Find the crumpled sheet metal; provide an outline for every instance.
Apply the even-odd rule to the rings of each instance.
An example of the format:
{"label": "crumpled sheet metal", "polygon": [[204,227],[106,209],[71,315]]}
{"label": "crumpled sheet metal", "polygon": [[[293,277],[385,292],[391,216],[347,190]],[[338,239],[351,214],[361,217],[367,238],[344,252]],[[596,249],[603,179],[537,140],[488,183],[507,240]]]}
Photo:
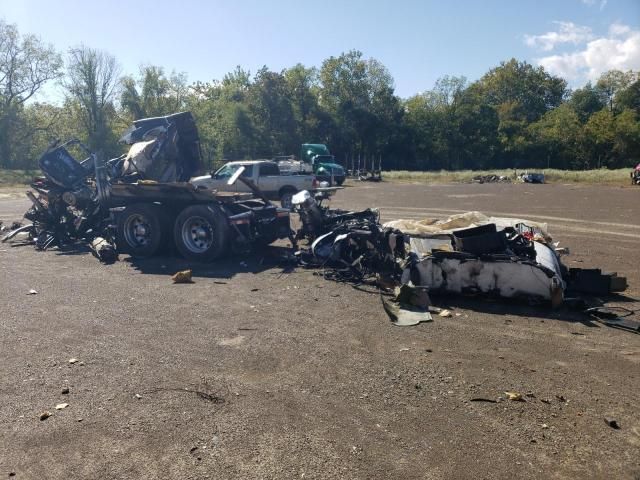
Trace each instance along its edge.
{"label": "crumpled sheet metal", "polygon": [[421,287],[416,287],[410,283],[406,283],[396,288],[394,299],[386,299],[381,296],[383,307],[394,325],[399,326],[413,326],[423,322],[427,322],[432,321],[432,317],[428,309],[431,302],[428,293],[428,289]]}
{"label": "crumpled sheet metal", "polygon": [[395,326],[414,326],[424,322],[429,322],[433,320],[430,312],[424,310],[410,305],[402,304],[392,300],[383,299],[382,300],[384,310],[388,315]]}
{"label": "crumpled sheet metal", "polygon": [[146,172],[151,166],[153,161],[152,156],[152,151],[157,142],[156,138],[151,140],[134,143],[130,148],[125,160],[123,168],[124,173],[129,174],[137,172],[135,171]]}
{"label": "crumpled sheet metal", "polygon": [[[451,255],[427,256],[415,265],[418,277],[419,284],[427,286],[433,291],[457,294],[472,293],[492,294],[505,298],[529,298],[550,301],[555,305],[562,303],[565,285],[561,275],[560,266],[555,253],[546,245],[534,241],[536,252],[536,262],[526,261],[500,260],[491,261],[484,258],[462,258]],[[403,273],[402,281],[407,282],[416,275],[407,268]]]}
{"label": "crumpled sheet metal", "polygon": [[451,233],[456,230],[474,227],[494,223],[499,230],[509,227],[513,227],[520,223],[539,229],[547,242],[552,242],[547,230],[547,224],[524,219],[501,217],[490,217],[478,211],[473,211],[464,213],[453,215],[445,219],[425,218],[421,220],[405,219],[396,220],[385,223],[383,227],[393,228],[399,230],[408,235],[417,237]]}

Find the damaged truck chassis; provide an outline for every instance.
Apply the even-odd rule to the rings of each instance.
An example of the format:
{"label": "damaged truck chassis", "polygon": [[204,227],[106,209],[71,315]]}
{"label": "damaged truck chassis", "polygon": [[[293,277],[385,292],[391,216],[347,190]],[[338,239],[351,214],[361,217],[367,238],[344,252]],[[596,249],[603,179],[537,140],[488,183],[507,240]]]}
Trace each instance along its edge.
{"label": "damaged truck chassis", "polygon": [[[276,207],[252,185],[255,195],[212,191],[195,187],[186,181],[199,169],[200,157],[198,134],[192,115],[188,111],[168,116],[138,120],[121,140],[132,145],[128,154],[104,162],[76,139],[60,145],[55,141],[39,160],[44,177],[35,178],[31,185],[35,192],[26,193],[34,205],[24,216],[34,223],[6,236],[4,242],[22,232],[28,232],[37,249],[60,247],[82,241],[100,246],[99,252],[115,251],[104,244],[115,242],[118,252],[124,252],[136,257],[150,257],[162,248],[173,245],[184,258],[196,261],[213,261],[229,248],[242,252],[256,245],[267,245],[280,238],[293,238],[288,210]],[[78,145],[89,156],[79,163],[66,148]],[[101,261],[115,256],[98,253],[94,250]]]}

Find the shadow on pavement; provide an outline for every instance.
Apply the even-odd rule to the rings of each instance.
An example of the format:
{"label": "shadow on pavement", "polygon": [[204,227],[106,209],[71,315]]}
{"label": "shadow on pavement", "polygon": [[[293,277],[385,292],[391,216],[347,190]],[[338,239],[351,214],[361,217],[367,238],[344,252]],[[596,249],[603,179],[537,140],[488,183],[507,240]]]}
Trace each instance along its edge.
{"label": "shadow on pavement", "polygon": [[251,273],[255,274],[274,269],[279,269],[282,274],[292,273],[295,269],[295,263],[293,262],[290,248],[275,246],[269,246],[250,253],[230,255],[207,264],[189,261],[176,256],[174,252],[169,252],[165,255],[144,259],[122,256],[121,260],[127,262],[135,269],[144,274],[169,275],[181,270],[192,269],[192,277],[226,279],[232,278],[239,273]]}
{"label": "shadow on pavement", "polygon": [[[454,309],[459,308],[488,314],[505,316],[509,315],[536,318],[543,320],[557,320],[582,324],[588,327],[604,327],[607,326],[591,318],[580,309],[572,309],[565,305],[555,310],[546,305],[528,305],[516,300],[494,299],[483,297],[471,297],[431,294],[433,304],[442,308]],[[617,294],[601,299],[587,299],[587,306],[601,306],[610,302],[633,302],[638,300]]]}

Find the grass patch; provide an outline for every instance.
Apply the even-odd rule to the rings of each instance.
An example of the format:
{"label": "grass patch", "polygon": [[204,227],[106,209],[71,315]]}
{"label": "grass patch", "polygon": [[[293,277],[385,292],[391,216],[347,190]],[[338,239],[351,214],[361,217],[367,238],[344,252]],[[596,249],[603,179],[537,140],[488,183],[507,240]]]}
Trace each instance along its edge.
{"label": "grass patch", "polygon": [[[517,169],[518,175],[526,171],[533,172],[541,172],[545,174],[545,182],[550,183],[574,183],[620,185],[630,184],[629,174],[632,168],[582,170],[536,169]],[[474,177],[482,175],[493,175],[509,177],[514,180],[515,175],[513,169],[504,169],[500,170],[491,170],[477,171],[471,170],[449,171],[391,171],[383,172],[383,180],[431,183],[470,183]]]}
{"label": "grass patch", "polygon": [[41,175],[41,172],[38,170],[10,170],[0,169],[0,187],[20,185],[25,185],[30,183],[35,176]]}

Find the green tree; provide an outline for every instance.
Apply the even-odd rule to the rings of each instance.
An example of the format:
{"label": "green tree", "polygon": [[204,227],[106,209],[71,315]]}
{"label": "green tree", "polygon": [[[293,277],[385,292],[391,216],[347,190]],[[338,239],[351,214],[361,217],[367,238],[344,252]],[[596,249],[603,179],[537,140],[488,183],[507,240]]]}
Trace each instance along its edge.
{"label": "green tree", "polygon": [[614,119],[613,113],[608,109],[604,109],[591,116],[585,127],[585,132],[587,135],[589,144],[591,145],[591,154],[595,161],[595,166],[592,162],[589,167],[597,167],[608,166],[614,155],[612,155],[615,136]]}
{"label": "green tree", "polygon": [[640,116],[640,80],[636,80],[626,88],[620,91],[616,94],[615,101],[621,110],[630,109],[634,111]]}
{"label": "green tree", "polygon": [[248,158],[254,158],[258,151],[259,133],[255,126],[249,107],[249,92],[251,85],[251,77],[249,72],[237,67],[234,71],[226,74],[222,81],[215,81],[207,83],[197,83],[191,86],[191,92],[187,101],[187,106],[193,113],[197,121],[201,139],[201,144],[206,164],[212,168],[224,160],[234,160]]}
{"label": "green tree", "polygon": [[296,147],[299,142],[296,136],[296,132],[294,112],[289,93],[287,82],[283,74],[271,71],[264,67],[258,71],[250,88],[247,101],[259,136],[259,150],[262,156],[270,157],[275,154],[295,151]]}
{"label": "green tree", "polygon": [[432,170],[444,168],[448,160],[448,151],[443,128],[443,114],[433,107],[430,96],[428,93],[416,95],[404,101],[404,118],[411,147],[411,159],[405,162],[404,166],[411,169],[424,170]]}
{"label": "green tree", "polygon": [[389,132],[384,130],[401,116],[400,103],[394,93],[393,80],[387,69],[375,59],[364,59],[361,52],[353,50],[336,57],[331,57],[323,62],[320,72],[320,82],[319,105],[333,117],[335,128],[330,138],[333,149],[339,152],[347,152],[354,149],[370,154],[375,152],[389,140]]}
{"label": "green tree", "polygon": [[84,133],[91,149],[107,155],[115,154],[118,149],[114,133],[111,129],[111,124],[115,116],[116,110],[114,104],[119,83],[119,67],[114,56],[107,53],[84,46],[70,49],[66,77],[64,85],[68,95],[66,105],[77,113],[82,121]]}
{"label": "green tree", "polygon": [[490,71],[469,88],[475,89],[484,103],[495,108],[499,119],[498,131],[502,153],[498,158],[498,166],[507,167],[531,161],[525,155],[528,146],[526,129],[529,124],[538,120],[548,111],[560,105],[567,94],[567,85],[564,79],[550,75],[541,67],[534,67],[526,62],[521,62],[511,59]]}
{"label": "green tree", "polygon": [[456,168],[475,169],[482,169],[491,168],[494,164],[496,155],[499,151],[500,146],[498,134],[499,126],[499,119],[497,111],[493,106],[483,103],[481,98],[477,96],[477,92],[472,89],[466,89],[461,93],[456,106],[454,127],[457,131],[460,144],[459,162]]}
{"label": "green tree", "polygon": [[287,93],[291,103],[295,120],[296,144],[309,143],[327,143],[329,132],[333,130],[332,120],[329,114],[320,108],[318,96],[320,90],[318,70],[314,68],[308,68],[299,63],[283,72],[286,83]]}
{"label": "green tree", "polygon": [[610,111],[615,113],[620,110],[616,104],[616,95],[631,85],[634,81],[638,80],[638,73],[631,71],[624,72],[617,70],[611,70],[602,74],[596,83],[596,87],[601,98],[602,103],[606,105]]}
{"label": "green tree", "polygon": [[638,119],[638,114],[635,110],[625,109],[620,114],[615,117],[614,134],[614,150],[617,156],[615,167],[621,167],[632,166],[640,162],[640,122]]}
{"label": "green tree", "polygon": [[592,86],[591,82],[588,82],[583,88],[575,90],[572,94],[568,102],[574,110],[582,123],[586,123],[586,122],[592,114],[602,109],[605,105],[599,92],[598,89]]}
{"label": "green tree", "polygon": [[546,113],[539,121],[529,125],[528,130],[532,141],[532,145],[541,155],[545,163],[531,166],[543,166],[549,168],[569,168],[573,167],[583,168],[587,166],[584,155],[584,130],[578,115],[569,104],[564,104]]}
{"label": "green tree", "polygon": [[19,160],[15,150],[21,142],[28,142],[29,136],[33,131],[34,125],[27,125],[24,115],[25,104],[49,81],[58,78],[61,72],[62,62],[60,55],[50,46],[43,43],[38,37],[31,35],[20,35],[15,25],[10,25],[0,20],[0,167],[15,167]]}
{"label": "green tree", "polygon": [[121,80],[122,88],[120,102],[123,108],[135,119],[166,115],[184,110],[189,92],[186,74],[182,73],[178,74],[174,72],[169,76],[165,75],[164,68],[155,66],[145,66],[140,68],[138,80],[128,75]]}

